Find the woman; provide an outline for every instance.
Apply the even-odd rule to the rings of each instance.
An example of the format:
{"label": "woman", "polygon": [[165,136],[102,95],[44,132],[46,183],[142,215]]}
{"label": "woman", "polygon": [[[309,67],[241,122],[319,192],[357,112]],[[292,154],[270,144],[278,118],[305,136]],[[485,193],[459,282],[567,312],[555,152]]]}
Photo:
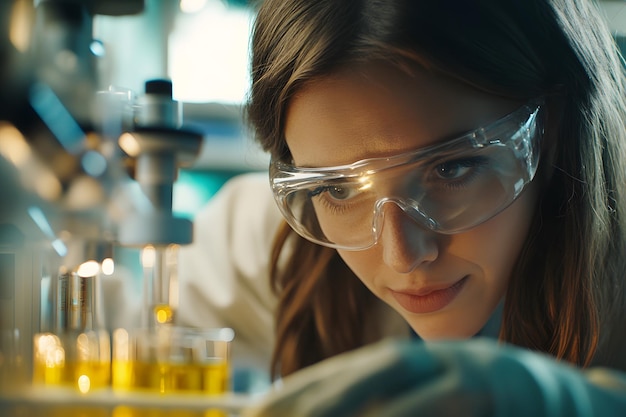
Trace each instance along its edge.
{"label": "woman", "polygon": [[[499,340],[582,367],[596,364],[626,371],[624,271],[625,257],[626,111],[623,68],[612,39],[592,2],[575,0],[439,1],[361,1],[265,0],[260,8],[253,37],[252,86],[247,114],[261,145],[273,156],[270,174],[274,195],[290,227],[283,226],[274,246],[272,279],[279,296],[273,369],[283,377],[322,360],[359,347],[376,338],[372,328],[377,316],[373,294],[396,310],[427,344],[392,350],[393,363],[401,363],[404,354],[427,358],[453,357],[452,368],[465,369],[456,360],[474,358],[473,342],[428,351],[443,339],[465,339],[485,334],[488,323],[499,322]],[[368,362],[358,358],[314,368],[294,392],[320,385],[320,374],[331,379]],[[482,351],[509,358],[527,354],[527,350],[485,346]],[[350,391],[356,377],[332,387],[328,399]],[[370,351],[362,355],[373,361],[386,355]],[[378,366],[372,376],[397,368]],[[559,382],[574,379],[567,368]],[[552,360],[536,355],[549,365],[561,370]],[[320,396],[311,407],[326,407]],[[368,381],[366,370],[357,375]]]}

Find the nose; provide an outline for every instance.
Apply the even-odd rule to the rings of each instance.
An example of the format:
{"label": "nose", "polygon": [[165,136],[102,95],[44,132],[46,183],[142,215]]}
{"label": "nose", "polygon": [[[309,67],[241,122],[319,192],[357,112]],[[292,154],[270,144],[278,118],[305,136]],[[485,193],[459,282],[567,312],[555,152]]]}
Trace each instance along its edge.
{"label": "nose", "polygon": [[439,252],[439,247],[436,234],[420,225],[395,203],[389,202],[382,207],[383,223],[379,243],[382,247],[383,255],[383,262],[400,273],[408,273],[437,259]]}

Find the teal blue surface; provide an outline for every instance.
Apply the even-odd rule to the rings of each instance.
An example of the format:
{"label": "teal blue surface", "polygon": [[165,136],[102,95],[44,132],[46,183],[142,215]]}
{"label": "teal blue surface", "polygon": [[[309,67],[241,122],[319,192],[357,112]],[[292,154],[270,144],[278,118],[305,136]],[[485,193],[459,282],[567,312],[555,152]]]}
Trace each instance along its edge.
{"label": "teal blue surface", "polygon": [[192,219],[195,214],[210,200],[226,181],[241,172],[235,171],[203,171],[181,170],[177,180],[174,185],[174,194],[173,211],[175,215]]}

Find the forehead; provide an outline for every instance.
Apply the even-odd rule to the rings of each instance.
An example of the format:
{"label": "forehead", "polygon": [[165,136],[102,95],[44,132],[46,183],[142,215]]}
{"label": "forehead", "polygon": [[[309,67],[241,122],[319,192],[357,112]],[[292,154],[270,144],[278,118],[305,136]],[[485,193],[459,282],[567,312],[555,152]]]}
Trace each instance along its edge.
{"label": "forehead", "polygon": [[296,165],[314,167],[342,165],[366,158],[388,156],[431,145],[441,142],[494,121],[516,108],[520,103],[485,93],[456,81],[419,70],[409,74],[394,67],[383,64],[373,64],[366,66],[345,68],[330,76],[307,84],[292,99],[287,110],[285,129],[285,136]]}

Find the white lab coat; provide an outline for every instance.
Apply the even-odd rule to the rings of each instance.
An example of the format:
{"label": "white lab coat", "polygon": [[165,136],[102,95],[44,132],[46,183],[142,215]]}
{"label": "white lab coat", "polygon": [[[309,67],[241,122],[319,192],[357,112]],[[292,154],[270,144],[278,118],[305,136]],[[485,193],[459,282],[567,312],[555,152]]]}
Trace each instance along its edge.
{"label": "white lab coat", "polygon": [[227,182],[209,202],[194,218],[194,242],[181,248],[179,260],[179,301],[177,320],[180,325],[199,327],[229,327],[235,329],[235,339],[232,346],[233,363],[240,367],[251,367],[268,371],[272,348],[274,343],[274,315],[276,299],[269,286],[269,262],[273,239],[282,217],[273,200],[266,172],[238,176]]}
{"label": "white lab coat", "polygon": [[[227,182],[209,202],[197,214],[194,220],[194,243],[181,248],[179,264],[179,304],[176,321],[181,325],[199,327],[229,327],[235,329],[235,339],[232,346],[234,368],[250,368],[269,373],[271,353],[275,342],[274,321],[277,298],[270,289],[269,278],[269,261],[274,237],[282,218],[273,198],[266,173],[250,173],[237,176]],[[390,310],[383,310],[382,320],[385,335],[408,336],[408,327],[398,314]]]}

